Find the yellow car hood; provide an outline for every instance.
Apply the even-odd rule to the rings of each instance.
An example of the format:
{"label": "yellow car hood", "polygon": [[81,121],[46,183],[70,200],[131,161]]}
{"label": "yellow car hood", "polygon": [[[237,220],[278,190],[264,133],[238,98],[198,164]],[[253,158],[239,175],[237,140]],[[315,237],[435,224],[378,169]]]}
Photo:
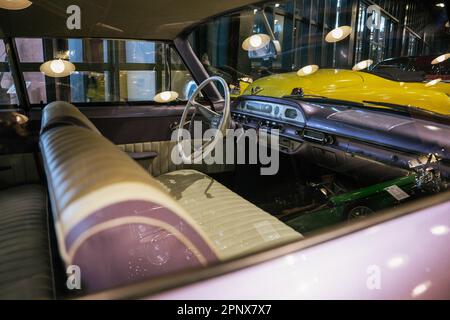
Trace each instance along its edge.
{"label": "yellow car hood", "polygon": [[268,95],[276,97],[289,96],[294,88],[302,88],[305,94],[322,93],[339,89],[360,86],[364,83],[364,78],[358,73],[346,70],[322,69],[311,75],[304,77],[298,76],[296,72],[279,74],[273,75],[256,80],[246,91],[246,94],[250,94],[252,88],[258,87],[263,90],[261,91],[261,95]]}
{"label": "yellow car hood", "polygon": [[450,83],[439,83],[430,87],[421,82],[407,83],[393,81],[365,72],[347,70],[321,69],[311,75],[303,77],[298,76],[296,72],[273,75],[256,80],[245,90],[244,95],[249,95],[254,94],[273,97],[282,97],[291,94],[294,88],[302,88],[304,95],[313,95],[322,96],[333,99],[338,99],[359,102],[367,101],[391,103],[418,107],[427,110],[443,114],[450,115]]}

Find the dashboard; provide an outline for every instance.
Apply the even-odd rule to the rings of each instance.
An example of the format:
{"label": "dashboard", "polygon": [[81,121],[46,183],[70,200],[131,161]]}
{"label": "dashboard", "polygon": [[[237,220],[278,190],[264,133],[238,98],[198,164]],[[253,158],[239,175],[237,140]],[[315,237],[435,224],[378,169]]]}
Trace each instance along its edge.
{"label": "dashboard", "polygon": [[261,129],[267,131],[278,130],[280,138],[280,151],[289,154],[294,153],[300,149],[302,142],[307,140],[322,144],[332,141],[332,137],[321,132],[305,129],[306,123],[306,118],[304,112],[299,104],[287,100],[282,102],[275,102],[264,100],[257,100],[253,99],[249,100],[244,99],[237,102],[231,112],[233,120],[245,128]]}
{"label": "dashboard", "polygon": [[444,171],[450,176],[450,124],[415,118],[407,114],[394,113],[388,110],[384,111],[374,110],[368,107],[360,107],[312,102],[287,98],[276,98],[260,96],[241,96],[233,102],[231,110],[232,119],[237,126],[246,129],[264,130],[268,132],[275,130],[279,133],[280,151],[287,154],[296,154],[307,149],[326,158],[327,163],[332,166],[344,165],[350,158],[355,156],[377,161],[389,165],[405,169],[411,168],[411,163],[418,157],[432,154],[441,159],[446,168]]}

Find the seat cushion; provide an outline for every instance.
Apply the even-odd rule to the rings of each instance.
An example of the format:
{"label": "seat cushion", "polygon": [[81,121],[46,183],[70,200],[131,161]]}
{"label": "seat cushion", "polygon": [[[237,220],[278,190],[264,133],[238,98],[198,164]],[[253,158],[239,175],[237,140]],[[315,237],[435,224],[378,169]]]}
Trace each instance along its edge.
{"label": "seat cushion", "polygon": [[167,189],[170,193],[191,216],[202,229],[214,247],[221,260],[225,260],[296,240],[301,239],[303,236],[268,213],[262,210],[238,195],[210,177],[195,170],[181,170],[165,174],[157,178]]}
{"label": "seat cushion", "polygon": [[53,299],[53,285],[47,221],[46,194],[45,189],[38,185],[25,185],[0,191],[0,299]]}

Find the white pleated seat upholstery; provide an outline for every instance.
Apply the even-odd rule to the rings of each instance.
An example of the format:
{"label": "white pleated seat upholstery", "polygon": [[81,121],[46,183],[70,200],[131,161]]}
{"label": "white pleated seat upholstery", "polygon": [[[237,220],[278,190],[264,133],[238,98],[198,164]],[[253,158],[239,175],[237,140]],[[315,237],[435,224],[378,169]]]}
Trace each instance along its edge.
{"label": "white pleated seat upholstery", "polygon": [[296,240],[301,239],[301,235],[268,213],[262,210],[230,190],[215,180],[204,174],[194,170],[180,170],[165,174],[157,178],[168,190],[168,191],[197,223],[207,236],[221,260],[225,260]]}
{"label": "white pleated seat upholstery", "polygon": [[53,278],[47,221],[47,201],[45,189],[39,185],[23,185],[6,189],[0,191],[0,300],[7,299],[52,299],[54,295]]}

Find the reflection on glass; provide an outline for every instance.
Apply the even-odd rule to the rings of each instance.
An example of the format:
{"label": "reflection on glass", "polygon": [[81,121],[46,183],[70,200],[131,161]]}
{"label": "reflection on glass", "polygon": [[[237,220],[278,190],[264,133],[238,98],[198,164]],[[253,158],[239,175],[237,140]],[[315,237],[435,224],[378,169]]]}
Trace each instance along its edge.
{"label": "reflection on glass", "polygon": [[33,62],[44,62],[43,40],[39,38],[17,38],[15,40],[20,62],[30,63]]}
{"label": "reflection on glass", "polygon": [[190,91],[188,85],[193,79],[190,73],[184,70],[176,70],[171,72],[171,88],[175,91],[179,93],[179,98],[182,100],[188,100],[188,92]]}
{"label": "reflection on glass", "polygon": [[171,102],[175,100],[179,97],[179,94],[177,92],[171,91],[164,91],[162,92],[161,92],[156,95],[155,96],[153,100],[159,103],[166,103]]}
{"label": "reflection on glass", "polygon": [[326,35],[325,40],[329,43],[333,43],[341,41],[345,39],[351,34],[352,30],[352,28],[348,26],[342,26],[332,30]]}
{"label": "reflection on glass", "polygon": [[270,41],[270,37],[266,34],[254,34],[245,39],[242,45],[242,48],[247,51],[256,51],[266,46]]}
{"label": "reflection on glass", "polygon": [[32,2],[27,0],[0,0],[0,8],[8,10],[22,10],[27,8],[31,6],[32,4]]}
{"label": "reflection on glass", "polygon": [[120,99],[123,101],[152,101],[156,93],[157,84],[156,83],[156,71],[120,71],[120,93],[121,91]]}
{"label": "reflection on glass", "polygon": [[[188,83],[192,82],[192,77],[179,56],[166,44],[156,42],[97,39],[41,39],[20,38],[15,39],[20,59],[20,66],[27,82],[27,93],[32,104],[48,103],[55,100],[65,100],[77,103],[112,102],[127,101],[152,101],[157,92],[166,91],[174,91],[179,93],[182,100],[186,99],[186,95]],[[3,89],[7,84],[7,76],[4,72],[9,71],[7,63],[2,63],[6,58],[3,42],[0,42],[0,74],[3,80]],[[42,64],[46,75],[55,79],[47,79],[38,72]],[[11,101],[10,94],[2,93],[2,100]]]}
{"label": "reflection on glass", "polygon": [[10,71],[6,49],[4,42],[0,38],[0,105],[8,105],[17,104],[17,97],[15,93],[15,89],[13,80],[12,75]]}
{"label": "reflection on glass", "polygon": [[155,63],[156,51],[155,53],[156,47],[154,42],[140,41],[127,41],[125,45],[126,47],[126,63]]}
{"label": "reflection on glass", "polygon": [[27,91],[30,103],[35,104],[47,103],[47,101],[45,75],[40,72],[23,72],[24,79],[27,85]]}
{"label": "reflection on glass", "polygon": [[297,75],[303,77],[303,76],[307,76],[313,74],[319,70],[319,66],[315,65],[309,65],[300,69],[297,73]]}
{"label": "reflection on glass", "polygon": [[41,65],[40,67],[40,71],[46,75],[46,76],[56,78],[61,78],[66,77],[73,73],[74,72],[76,68],[74,64],[66,60],[65,60],[58,58],[46,62]]}
{"label": "reflection on glass", "polygon": [[71,99],[74,102],[98,102],[111,101],[110,97],[107,96],[106,84],[107,78],[106,73],[92,72],[74,72],[70,77]]}
{"label": "reflection on glass", "polygon": [[391,269],[397,269],[401,267],[405,266],[408,260],[406,256],[402,255],[398,255],[391,258],[387,261],[387,266]]}
{"label": "reflection on glass", "polygon": [[437,79],[435,79],[430,81],[425,84],[426,87],[431,87],[436,85],[437,84],[443,80],[440,78]]}
{"label": "reflection on glass", "polygon": [[10,72],[4,72],[0,71],[0,105],[9,105],[18,104],[18,102],[12,75]]}
{"label": "reflection on glass", "polygon": [[420,296],[427,292],[432,285],[431,281],[426,281],[422,283],[421,283],[415,287],[414,288],[411,293],[411,297],[415,298]]}
{"label": "reflection on glass", "polygon": [[373,60],[369,59],[367,60],[365,60],[358,63],[351,69],[354,71],[360,71],[368,68],[369,67],[373,64]]}
{"label": "reflection on glass", "polygon": [[448,54],[444,54],[439,56],[432,61],[431,64],[434,65],[442,63],[447,60],[450,59],[450,53],[446,53]]}
{"label": "reflection on glass", "polygon": [[440,236],[448,234],[450,232],[450,228],[448,226],[444,225],[436,225],[431,228],[430,231],[433,235]]}

